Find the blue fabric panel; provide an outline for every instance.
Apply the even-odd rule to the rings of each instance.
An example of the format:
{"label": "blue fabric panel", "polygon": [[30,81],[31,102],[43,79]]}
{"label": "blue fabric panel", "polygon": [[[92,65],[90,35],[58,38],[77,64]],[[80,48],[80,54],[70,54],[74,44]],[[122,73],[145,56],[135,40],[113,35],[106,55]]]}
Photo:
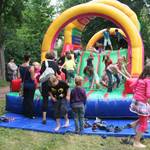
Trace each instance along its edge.
{"label": "blue fabric panel", "polygon": [[[48,118],[47,120],[47,124],[45,125],[41,124],[42,118],[30,119],[18,114],[10,113],[8,113],[4,116],[8,117],[12,117],[16,119],[15,120],[9,122],[0,122],[0,127],[13,128],[21,129],[26,130],[37,131],[41,132],[56,133],[63,134],[74,133],[75,128],[74,126],[74,122],[71,118],[70,121],[70,126],[67,128],[59,128],[61,129],[57,132],[54,131],[56,124],[55,120],[53,119]],[[108,132],[104,130],[100,130],[98,129],[93,132],[91,128],[90,126],[90,128],[86,128],[82,134],[93,135],[98,135],[104,137],[110,136],[117,137],[131,136],[135,135],[135,133],[134,129],[124,129],[121,131],[116,133],[112,131],[113,132]],[[115,127],[117,126],[121,128],[135,120],[110,120],[106,119],[108,120],[104,120],[107,126],[112,125]],[[150,132],[146,133],[144,133],[144,137],[146,138],[150,138]],[[65,120],[63,119],[61,119],[61,124],[62,126],[65,122]],[[94,120],[88,120],[88,123],[93,124]],[[150,125],[148,128],[148,131],[150,131]]]}
{"label": "blue fabric panel", "polygon": [[[103,99],[97,96],[93,96],[95,97],[89,97],[87,101],[86,107],[85,116],[89,118],[94,118],[98,116],[104,118],[136,118],[137,116],[133,113],[129,111],[129,106],[131,102],[132,99],[131,98],[121,99]],[[22,112],[22,98],[19,96],[15,96],[7,95],[6,98],[6,110],[10,112],[21,114]],[[34,104],[35,112],[37,116],[41,116],[42,114],[42,100],[34,100]],[[48,115],[49,117],[53,117],[53,106],[51,102],[52,101],[49,101],[48,106]],[[68,105],[69,115],[72,116],[71,109],[69,105],[68,103]]]}

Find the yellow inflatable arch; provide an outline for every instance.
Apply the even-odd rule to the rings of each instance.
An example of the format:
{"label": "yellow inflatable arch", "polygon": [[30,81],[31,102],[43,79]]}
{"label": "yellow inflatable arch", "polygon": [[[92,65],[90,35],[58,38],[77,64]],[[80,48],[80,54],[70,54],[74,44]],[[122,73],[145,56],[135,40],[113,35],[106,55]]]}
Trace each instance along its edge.
{"label": "yellow inflatable arch", "polygon": [[[103,32],[107,29],[104,29],[100,31],[93,35],[92,37],[89,41],[86,47],[86,50],[89,49],[94,46],[96,42],[102,38],[103,38]],[[121,29],[115,28],[110,28],[109,33],[110,31],[110,35],[115,35],[115,30],[118,29],[118,33],[119,32],[125,37],[126,37],[124,33]]]}
{"label": "yellow inflatable arch", "polygon": [[[65,27],[64,36],[64,45],[63,49],[62,54],[66,51],[68,50],[66,49],[77,49],[75,48],[74,47],[75,41],[73,40],[77,40],[78,45],[82,45],[81,44],[81,43],[79,44],[78,42],[79,40],[81,41],[81,39],[76,39],[75,39],[73,34],[72,34],[74,31],[76,29],[82,32],[82,31],[88,22],[84,24],[81,24],[79,20],[77,18],[76,20],[69,24]],[[136,15],[132,9],[131,9],[126,5],[116,0],[95,0],[88,2],[91,3],[95,3],[100,4],[98,3],[106,4],[110,6],[112,6],[118,9],[128,16],[138,29],[139,31],[140,29],[140,25]],[[80,19],[82,22],[85,18],[84,16],[83,20],[81,17]],[[88,18],[89,22],[92,18]],[[81,49],[80,47],[82,46],[78,46],[79,49]]]}
{"label": "yellow inflatable arch", "polygon": [[126,5],[116,0],[94,0],[88,3],[95,3],[93,2],[99,3],[108,4],[106,5],[112,6],[118,9],[128,16],[135,25],[139,31],[140,29],[140,24],[134,11],[131,9]]}
{"label": "yellow inflatable arch", "polygon": [[46,33],[42,44],[42,50],[41,59],[44,60],[45,58],[45,53],[50,50],[53,50],[54,46],[54,44],[59,33],[66,25],[70,23],[74,20],[80,17],[87,16],[99,16],[111,20],[117,24],[124,32],[125,33],[128,40],[128,46],[129,44],[128,53],[129,57],[127,58],[131,59],[131,75],[139,75],[141,72],[143,68],[143,58],[144,54],[142,40],[140,36],[139,32],[137,28],[129,18],[122,12],[116,8],[100,3],[99,4],[95,3],[84,3],[86,4],[81,4],[73,7],[69,9],[64,12],[51,24]]}

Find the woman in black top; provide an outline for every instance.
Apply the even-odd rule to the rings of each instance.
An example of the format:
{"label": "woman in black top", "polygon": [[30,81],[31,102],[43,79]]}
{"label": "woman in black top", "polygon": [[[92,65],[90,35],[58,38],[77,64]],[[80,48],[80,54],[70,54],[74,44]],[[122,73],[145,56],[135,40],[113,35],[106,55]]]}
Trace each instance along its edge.
{"label": "woman in black top", "polygon": [[[42,83],[42,90],[43,104],[42,109],[43,115],[43,119],[42,123],[45,124],[46,124],[46,115],[48,107],[48,103],[49,91],[48,81],[46,81]],[[47,52],[45,57],[46,57],[47,60],[46,61],[48,61],[48,66],[52,68],[54,71],[56,76],[56,73],[59,74],[61,73],[59,69],[58,65],[54,60],[55,57],[53,52]],[[46,69],[45,62],[45,61],[43,61],[40,73],[42,74],[45,70]]]}
{"label": "woman in black top", "polygon": [[23,84],[23,114],[27,117],[34,119],[35,118],[34,113],[33,101],[34,97],[35,90],[34,75],[34,67],[29,65],[30,61],[30,56],[28,55],[24,55],[24,63],[21,65],[19,71],[20,69],[20,74]]}

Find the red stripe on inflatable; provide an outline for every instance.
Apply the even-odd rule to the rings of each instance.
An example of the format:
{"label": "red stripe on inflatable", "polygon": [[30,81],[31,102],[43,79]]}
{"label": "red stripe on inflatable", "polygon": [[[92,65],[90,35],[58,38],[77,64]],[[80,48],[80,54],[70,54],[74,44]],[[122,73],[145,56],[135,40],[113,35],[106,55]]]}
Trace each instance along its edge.
{"label": "red stripe on inflatable", "polygon": [[120,48],[117,52],[118,58],[120,57]]}
{"label": "red stripe on inflatable", "polygon": [[107,93],[105,93],[104,96],[104,98],[108,98],[109,94]]}
{"label": "red stripe on inflatable", "polygon": [[84,52],[82,52],[80,59],[80,61],[78,67],[77,73],[78,75],[80,71],[80,67],[82,60],[82,59]]}
{"label": "red stripe on inflatable", "polygon": [[100,61],[101,63],[100,58],[100,54],[98,54],[98,61],[96,70],[97,74],[99,70]]}
{"label": "red stripe on inflatable", "polygon": [[126,94],[125,89],[122,93],[122,97],[126,98],[125,97],[127,96],[127,92]]}
{"label": "red stripe on inflatable", "polygon": [[91,94],[95,91],[94,90],[90,90],[87,94],[87,97],[91,96],[89,95]]}

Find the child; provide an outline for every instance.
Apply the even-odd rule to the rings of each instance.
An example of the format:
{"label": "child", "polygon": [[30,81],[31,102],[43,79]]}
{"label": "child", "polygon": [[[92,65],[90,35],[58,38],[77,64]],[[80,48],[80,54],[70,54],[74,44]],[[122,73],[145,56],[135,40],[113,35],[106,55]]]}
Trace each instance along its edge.
{"label": "child", "polygon": [[54,110],[56,121],[57,126],[56,127],[54,130],[57,131],[59,130],[61,126],[60,123],[60,119],[61,115],[65,117],[66,122],[64,126],[62,127],[67,127],[69,126],[69,122],[67,110],[67,101],[69,101],[70,93],[69,87],[67,83],[66,82],[62,80],[58,80],[56,76],[54,75],[52,75],[49,80],[50,81],[49,92],[52,102],[53,102]]}
{"label": "child", "polygon": [[39,81],[40,73],[41,67],[40,63],[36,62],[33,62],[34,69],[35,73],[35,80],[36,88],[37,88]]}
{"label": "child", "polygon": [[91,53],[87,60],[87,64],[83,71],[84,75],[88,78],[89,82],[89,86],[90,84],[89,88],[93,88],[94,72],[94,67],[92,62],[94,58],[92,54],[93,53]]}
{"label": "child", "polygon": [[129,72],[127,70],[127,66],[129,63],[127,61],[125,56],[124,56],[120,58],[121,60],[119,61],[122,61],[122,72],[129,78],[131,78],[131,76]]}
{"label": "child", "polygon": [[108,55],[104,55],[103,58],[102,63],[103,61],[105,65],[105,69],[106,71],[107,66],[113,63],[111,59]]}
{"label": "child", "polygon": [[104,51],[104,45],[101,43],[96,42],[95,47],[98,52],[99,53],[103,53]]}
{"label": "child", "polygon": [[82,85],[82,79],[83,81],[82,77],[78,76],[76,76],[75,79],[75,85],[76,85],[74,89],[72,89],[70,97],[70,101],[72,109],[74,113],[75,128],[75,132],[78,133],[83,131],[84,127],[84,121],[85,107],[86,101],[87,99],[85,90],[81,87]]}
{"label": "child", "polygon": [[60,67],[63,68],[63,66],[66,70],[67,74],[67,80],[69,84],[71,82],[71,78],[74,78],[75,68],[76,70],[76,65],[74,59],[74,57],[73,59],[70,53],[67,53],[65,63]]}
{"label": "child", "polygon": [[117,89],[119,87],[120,81],[119,74],[120,74],[126,78],[129,78],[125,76],[127,75],[124,75],[121,71],[122,63],[123,62],[119,61],[115,64],[112,64],[108,65],[106,69],[106,73],[108,77],[108,88],[107,92],[112,92],[113,85],[113,81],[112,74],[114,76],[117,82]]}
{"label": "child", "polygon": [[110,28],[108,28],[103,32],[104,38],[104,50],[106,50],[106,46],[109,45],[111,50],[113,50],[112,44],[110,38],[110,33],[109,32]]}
{"label": "child", "polygon": [[134,89],[134,94],[133,99],[134,99],[130,107],[130,111],[134,112],[134,113],[138,114],[139,118],[139,119],[134,122],[130,124],[130,128],[131,127],[136,129],[136,134],[134,140],[133,146],[139,148],[145,148],[146,146],[147,145],[143,145],[140,141],[141,138],[143,133],[147,130],[148,124],[147,125],[148,118],[150,114],[150,105],[148,104],[148,100],[150,97],[150,66],[145,66],[145,67],[143,71],[139,77],[137,81],[137,82],[132,85],[131,85]]}

